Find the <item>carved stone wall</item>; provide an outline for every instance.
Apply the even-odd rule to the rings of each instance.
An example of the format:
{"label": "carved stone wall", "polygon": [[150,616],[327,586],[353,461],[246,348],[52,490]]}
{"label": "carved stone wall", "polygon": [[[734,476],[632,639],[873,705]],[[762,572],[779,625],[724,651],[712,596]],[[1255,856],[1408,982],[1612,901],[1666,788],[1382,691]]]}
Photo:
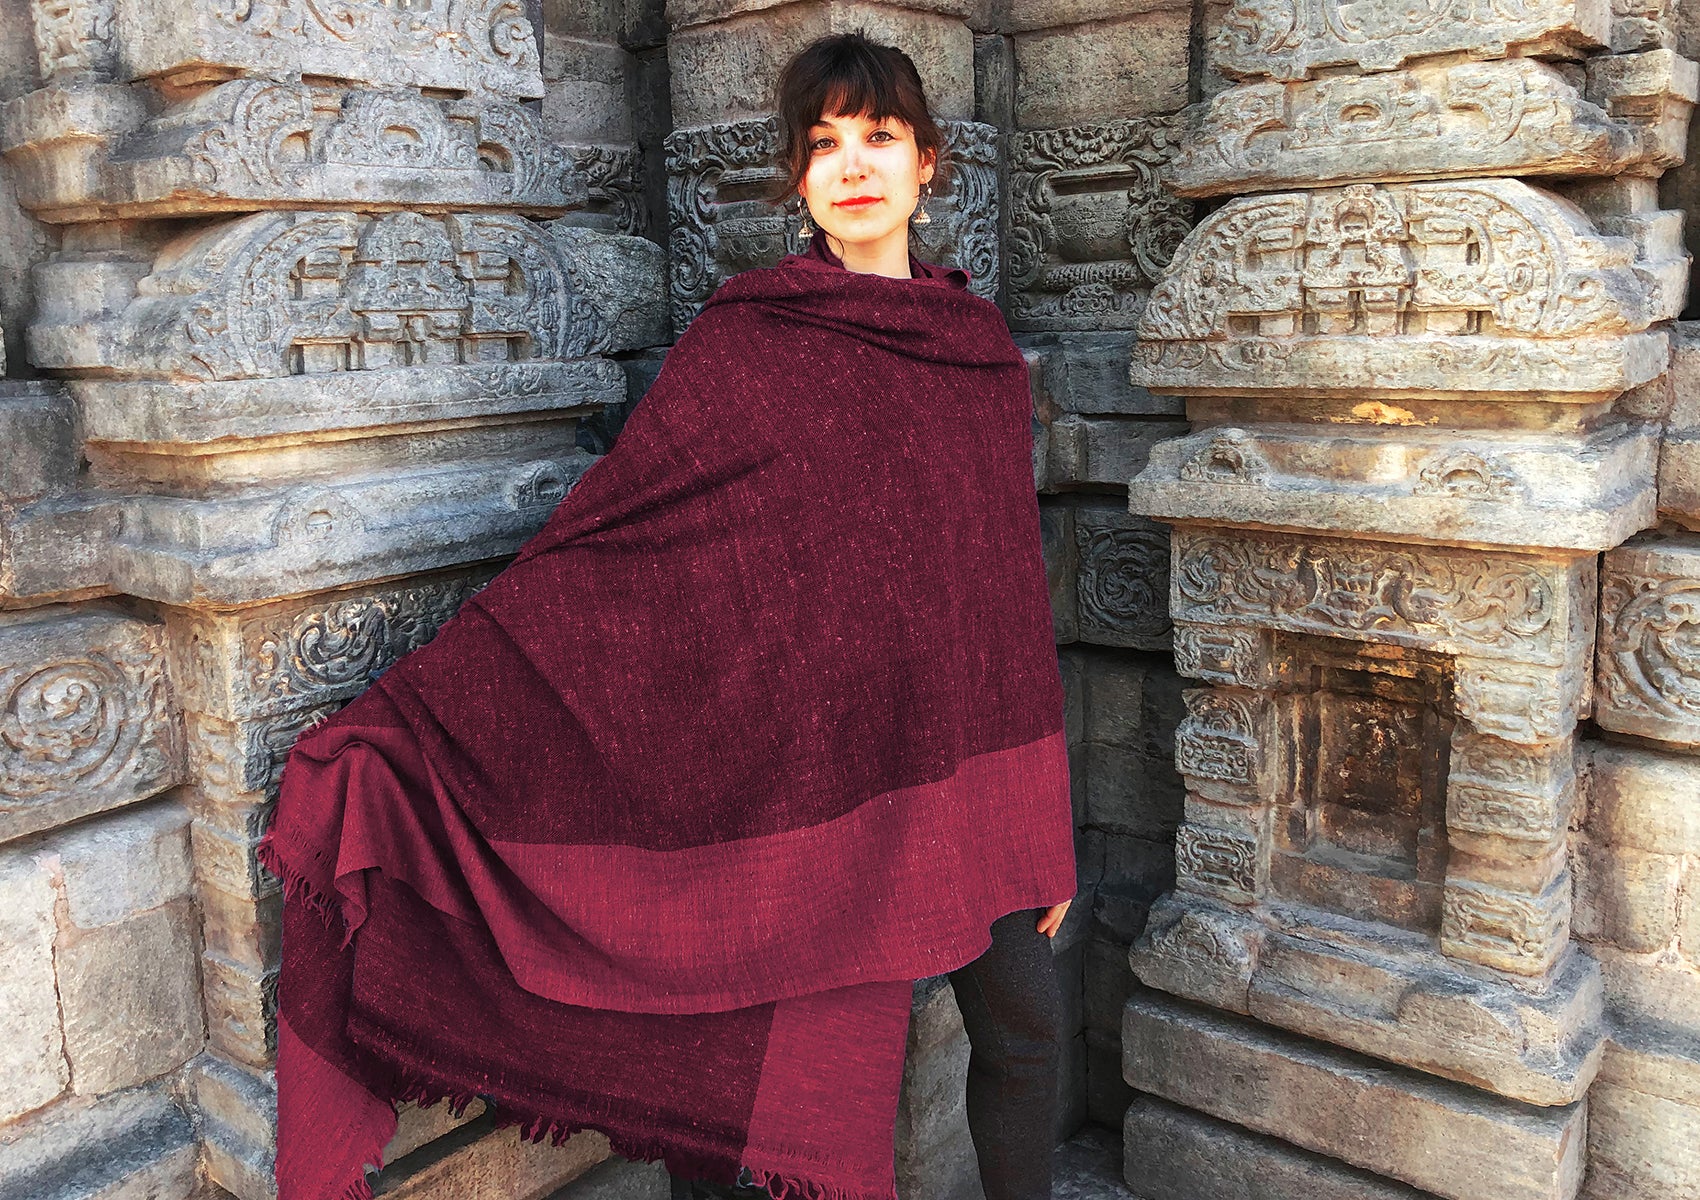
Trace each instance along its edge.
{"label": "carved stone wall", "polygon": [[[1126,1008],[1123,1067],[1145,1099],[1128,1109],[1126,1149],[1157,1144],[1149,1171],[1172,1180],[1220,1121],[1281,1141],[1226,1140],[1249,1170],[1284,1162],[1281,1196],[1313,1191],[1298,1166],[1346,1186],[1360,1171],[1438,1197],[1673,1197],[1693,1192],[1700,1160],[1675,1147],[1700,1127],[1691,1089],[1700,1058],[1654,1031],[1697,1028],[1688,1016],[1629,999],[1673,975],[1650,959],[1680,954],[1682,839],[1596,832],[1602,767],[1644,756],[1578,730],[1696,745],[1681,678],[1695,666],[1685,588],[1695,575],[1680,526],[1682,345],[1688,262],[1678,213],[1658,209],[1656,178],[1682,161],[1697,78],[1661,11],[1615,14],[1595,5],[1337,4],[1330,0],[1247,0],[1206,12],[1211,94],[1186,111],[1169,184],[1177,194],[1225,200],[1183,240],[1136,323],[1130,380],[1185,401],[1192,432],[1157,446],[1130,488],[1130,510],[1174,527],[1169,604],[1178,670],[1195,679],[1175,748],[1186,791],[1173,892],[1159,900],[1131,958],[1145,992]],[[1616,775],[1619,811],[1646,802],[1624,770]],[[1486,1134],[1488,1113],[1518,1130]]]}

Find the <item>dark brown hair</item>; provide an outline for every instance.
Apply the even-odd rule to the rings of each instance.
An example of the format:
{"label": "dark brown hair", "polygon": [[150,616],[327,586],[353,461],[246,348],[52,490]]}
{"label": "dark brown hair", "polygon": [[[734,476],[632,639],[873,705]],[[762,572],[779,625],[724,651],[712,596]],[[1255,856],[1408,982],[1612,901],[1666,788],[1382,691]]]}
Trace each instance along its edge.
{"label": "dark brown hair", "polygon": [[872,41],[860,30],[818,38],[797,52],[780,72],[775,89],[775,105],[780,127],[779,164],[785,175],[782,187],[767,199],[778,206],[790,200],[807,172],[811,157],[808,135],[810,127],[826,115],[866,115],[873,120],[902,119],[913,131],[920,161],[925,164],[929,150],[936,155],[932,188],[936,195],[948,178],[949,158],[942,132],[929,110],[920,76],[911,58],[900,49]]}

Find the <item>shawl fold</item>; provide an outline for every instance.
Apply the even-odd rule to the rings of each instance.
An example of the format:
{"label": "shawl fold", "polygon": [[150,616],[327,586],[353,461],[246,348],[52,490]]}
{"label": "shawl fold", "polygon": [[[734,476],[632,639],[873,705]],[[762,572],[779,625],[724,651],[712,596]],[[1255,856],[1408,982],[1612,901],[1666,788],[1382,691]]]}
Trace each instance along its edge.
{"label": "shawl fold", "polygon": [[257,855],[285,884],[277,1053],[279,1200],[364,1200],[403,1101],[485,1101],[532,1140],[598,1129],[625,1158],[664,1161],[672,1173],[818,1200],[895,1200],[893,1142],[913,983],[978,958],[999,915],[1070,900],[1077,885],[1063,707],[1032,471],[1032,413],[1026,366],[997,307],[967,291],[967,273],[914,259],[911,280],[847,271],[818,234],[809,251],[729,278],[682,334],[610,451],[585,472],[536,535],[425,644],[400,658],[353,701],[299,738],[286,759],[275,817]]}

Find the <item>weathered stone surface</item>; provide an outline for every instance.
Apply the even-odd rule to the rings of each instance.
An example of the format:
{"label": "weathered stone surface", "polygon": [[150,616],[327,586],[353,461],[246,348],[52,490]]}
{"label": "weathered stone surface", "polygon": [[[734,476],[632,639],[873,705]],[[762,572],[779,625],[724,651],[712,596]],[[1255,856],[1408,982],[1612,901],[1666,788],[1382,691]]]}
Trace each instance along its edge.
{"label": "weathered stone surface", "polygon": [[1323,1200],[1428,1200],[1432,1196],[1299,1148],[1140,1093],[1128,1109],[1123,1125],[1124,1161],[1123,1177],[1141,1200]]}
{"label": "weathered stone surface", "polygon": [[[675,30],[748,13],[767,12],[790,5],[791,0],[667,0],[665,12],[668,25]],[[914,0],[904,6],[909,10],[963,18],[969,16],[976,8],[972,0]],[[1083,0],[1088,4],[1095,3],[1103,4],[1106,0]]]}
{"label": "weathered stone surface", "polygon": [[[9,450],[0,460],[0,495],[13,505],[52,492],[61,492],[73,486],[77,460],[70,401],[63,389],[57,385],[33,382],[0,381],[0,437]],[[4,550],[4,538],[0,536],[0,592],[5,590],[5,571],[9,557]]]}
{"label": "weathered stone surface", "polygon": [[636,1162],[614,1157],[568,1183],[564,1188],[550,1196],[548,1200],[670,1200],[672,1194],[669,1173],[661,1162]]}
{"label": "weathered stone surface", "polygon": [[1170,628],[1167,611],[1169,545],[1167,531],[1149,520],[1129,514],[1124,506],[1084,503],[1076,508],[1074,518],[1077,569],[1076,604],[1079,638],[1095,644],[1145,649],[1166,649]]}
{"label": "weathered stone surface", "polygon": [[8,1121],[45,1104],[63,1091],[70,1078],[60,1025],[53,956],[55,891],[50,870],[32,854],[0,847],[0,958],[7,964],[0,974],[0,1121]]}
{"label": "weathered stone surface", "polygon": [[1130,331],[1079,332],[1022,333],[1015,339],[1038,370],[1035,380],[1036,408],[1042,416],[1054,420],[1057,414],[1165,416],[1181,416],[1185,408],[1183,399],[1157,395],[1129,383],[1126,367],[1133,341]]}
{"label": "weathered stone surface", "polygon": [[1359,401],[1454,396],[1514,401],[1608,399],[1663,372],[1668,351],[1663,333],[1646,330],[1662,314],[1660,296],[1650,295],[1631,240],[1597,236],[1581,208],[1515,180],[1474,180],[1350,187],[1234,199],[1189,233],[1141,317],[1130,379],[1153,390],[1192,395],[1338,396]]}
{"label": "weathered stone surface", "polygon": [[1015,33],[1015,118],[1018,129],[1046,129],[1100,119],[1108,112],[1124,117],[1140,117],[1174,111],[1186,104],[1190,12],[1179,6],[1139,11],[1146,5],[1136,5],[1109,18]]}
{"label": "weathered stone surface", "polygon": [[1639,55],[1590,59],[1586,86],[1579,87],[1566,72],[1530,58],[1416,67],[1407,70],[1300,81],[1245,83],[1188,112],[1169,178],[1180,195],[1207,196],[1334,184],[1492,175],[1612,175],[1624,170],[1655,172],[1682,162],[1688,116],[1696,97],[1696,65],[1666,49]]}
{"label": "weathered stone surface", "polygon": [[1507,546],[1607,550],[1654,521],[1657,437],[1651,426],[1605,426],[1580,437],[1476,430],[1462,443],[1456,432],[1421,428],[1287,425],[1209,426],[1153,447],[1149,464],[1130,485],[1129,507],[1149,516],[1340,533],[1378,534]]}
{"label": "weathered stone surface", "polygon": [[178,721],[168,708],[162,628],[98,607],[49,606],[8,615],[0,624],[0,712],[5,712],[10,732],[0,747],[0,842],[143,799],[178,783],[183,778],[183,741]]}
{"label": "weathered stone surface", "polygon": [[188,837],[189,812],[180,802],[170,801],[83,822],[53,839],[50,845],[58,857],[70,921],[83,930],[106,925],[173,901],[190,898],[191,880]]}
{"label": "weathered stone surface", "polygon": [[1591,1200],[1684,1200],[1700,1191],[1700,1042],[1655,1028],[1629,1028],[1613,1038],[1599,1079],[1589,1095],[1589,1175],[1583,1194]]}
{"label": "weathered stone surface", "polygon": [[221,84],[151,118],[138,91],[125,85],[43,89],[8,103],[0,113],[0,144],[17,174],[20,202],[42,219],[55,222],[188,215],[306,205],[374,209],[450,210],[494,207],[551,217],[588,203],[587,180],[573,168],[565,147],[546,142],[537,114],[517,104],[496,100],[440,100],[409,90],[352,89],[247,79]]}
{"label": "weathered stone surface", "polygon": [[210,1180],[243,1200],[275,1200],[274,1166],[276,1147],[276,1084],[273,1072],[235,1064],[214,1053],[202,1052],[185,1068],[186,1083],[198,1114],[206,1172]]}
{"label": "weathered stone surface", "polygon": [[462,0],[426,9],[402,9],[362,0],[327,15],[306,0],[282,0],[256,8],[233,8],[202,0],[106,0],[92,5],[31,0],[42,79],[62,83],[109,79],[126,80],[163,76],[181,84],[248,75],[286,80],[310,74],[380,85],[440,88],[530,98],[543,95],[536,39],[524,6],[511,0]]}
{"label": "weathered stone surface", "polygon": [[1172,421],[1062,413],[1041,424],[1035,447],[1042,457],[1038,482],[1043,491],[1071,489],[1086,485],[1107,485],[1123,487],[1146,466],[1151,451],[1165,440],[1184,431],[1182,423]]}
{"label": "weathered stone surface", "polygon": [[73,1089],[80,1095],[97,1094],[147,1081],[182,1064],[201,1048],[204,1038],[195,950],[197,918],[187,902],[161,907],[91,930],[61,936],[55,951],[65,1042]]}
{"label": "weathered stone surface", "polygon": [[1124,1074],[1134,1088],[1455,1200],[1570,1200],[1582,1179],[1586,1120],[1584,1102],[1556,1108],[1537,1108],[1391,1067],[1234,1018],[1147,993],[1134,995],[1125,1010],[1123,1028]]}
{"label": "weathered stone surface", "polygon": [[1132,328],[1149,293],[1192,223],[1192,204],[1176,198],[1163,186],[1162,175],[1179,142],[1175,117],[1129,119],[1013,133],[1008,150],[1011,206],[1009,320],[1012,330],[1057,329],[1103,330]]}
{"label": "weathered stone surface", "polygon": [[92,1100],[73,1098],[8,1127],[0,1143],[0,1195],[37,1200],[190,1200],[198,1195],[196,1134],[190,1118],[163,1090],[147,1086]]}
{"label": "weathered stone surface", "polygon": [[1407,1066],[1537,1105],[1565,1104],[1582,1097],[1599,1068],[1603,1033],[1603,998],[1599,968],[1588,957],[1570,950],[1549,979],[1534,987],[1461,971],[1436,951],[1430,938],[1372,923],[1269,905],[1250,915],[1202,898],[1177,893],[1154,904],[1146,931],[1130,952],[1133,970],[1145,985]]}
{"label": "weathered stone surface", "polygon": [[1672,855],[1700,855],[1700,807],[1692,799],[1700,794],[1700,757],[1596,742],[1584,744],[1590,765],[1585,830],[1592,840],[1611,847],[1624,847]]}
{"label": "weathered stone surface", "polygon": [[1609,942],[1628,951],[1652,952],[1670,945],[1676,937],[1682,864],[1679,857],[1618,847],[1605,847],[1579,839],[1574,858],[1576,892],[1572,926],[1577,937],[1590,942]]}
{"label": "weathered stone surface", "polygon": [[1700,628],[1700,543],[1691,537],[1648,533],[1607,554],[1604,561],[1597,649],[1597,694],[1595,719],[1605,728],[1688,746],[1700,745],[1700,645],[1694,636]]}
{"label": "weathered stone surface", "polygon": [[863,28],[873,40],[901,46],[913,60],[925,86],[934,117],[950,121],[970,119],[974,112],[973,35],[965,22],[948,11],[926,11],[938,7],[931,2],[901,8],[857,0],[808,0],[672,30],[666,46],[670,69],[673,127],[680,129],[754,117],[773,109],[772,85],[785,61],[804,45],[821,36]]}
{"label": "weathered stone surface", "polygon": [[[666,137],[673,328],[680,333],[721,283],[742,270],[769,266],[800,247],[796,235],[801,223],[785,206],[772,205],[763,198],[780,179],[778,118],[770,116],[675,130]],[[911,228],[911,249],[918,258],[966,270],[971,292],[990,300],[998,290],[998,131],[990,125],[965,120],[940,122],[950,163],[950,181],[932,192],[929,224]]]}
{"label": "weathered stone surface", "polygon": [[1581,52],[1608,44],[1611,9],[1600,0],[1532,0],[1509,9],[1486,0],[1430,0],[1416,8],[1389,0],[1352,4],[1337,0],[1235,0],[1219,23],[1207,49],[1213,69],[1232,78],[1304,79],[1318,68],[1351,64],[1371,72],[1391,70],[1414,58],[1460,52],[1473,58],[1532,57],[1579,57]]}
{"label": "weathered stone surface", "polygon": [[[199,381],[252,379],[467,363],[495,364],[575,357],[634,346],[631,328],[617,328],[586,287],[595,280],[573,249],[583,243],[583,230],[556,238],[550,227],[500,213],[434,215],[264,212],[196,229],[152,251],[144,245],[87,254],[73,248],[36,269],[41,311],[28,336],[32,359],[38,366],[97,372],[109,378]],[[648,246],[652,272],[626,274],[614,285],[659,297],[659,248]]]}

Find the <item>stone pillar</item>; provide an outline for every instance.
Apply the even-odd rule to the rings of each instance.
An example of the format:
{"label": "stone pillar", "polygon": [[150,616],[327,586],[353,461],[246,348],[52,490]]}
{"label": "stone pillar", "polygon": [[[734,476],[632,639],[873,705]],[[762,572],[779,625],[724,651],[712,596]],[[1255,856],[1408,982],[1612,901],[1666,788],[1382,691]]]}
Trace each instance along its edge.
{"label": "stone pillar", "polygon": [[[532,534],[595,458],[578,445],[581,419],[627,403],[626,372],[610,356],[665,342],[662,250],[632,230],[630,131],[608,120],[545,128],[538,42],[523,7],[501,0],[418,7],[344,5],[334,19],[286,4],[239,10],[198,0],[122,0],[90,7],[39,1],[32,8],[42,85],[0,110],[0,144],[23,206],[57,230],[61,249],[35,269],[36,315],[24,339],[31,362],[63,378],[63,391],[10,392],[0,402],[23,455],[6,465],[4,600],[13,609],[0,644],[20,646],[6,702],[29,730],[0,810],[0,839],[0,871],[19,901],[13,934],[31,964],[19,982],[30,1064],[6,1082],[7,1154],[70,1173],[102,1154],[118,1177],[161,1197],[189,1196],[197,1175],[246,1200],[271,1196],[279,883],[254,861],[285,755],[299,731],[349,700],[401,654],[425,641]],[[440,1195],[486,1186],[505,1196],[541,1196],[608,1156],[606,1140],[590,1133],[557,1148],[527,1145],[471,1110],[461,1122],[413,1109],[388,1151],[393,1194]]]}
{"label": "stone pillar", "polygon": [[1359,1187],[1362,1171],[1433,1197],[1570,1200],[1587,1171],[1587,1104],[1608,1034],[1600,965],[1573,941],[1570,827],[1576,804],[1576,723],[1591,713],[1599,556],[1655,522],[1659,429],[1645,418],[1687,284],[1679,214],[1657,210],[1654,180],[1681,157],[1696,66],[1659,45],[1617,54],[1609,12],[1565,1],[1456,15],[1369,4],[1340,20],[1329,0],[1207,9],[1210,69],[1229,85],[1188,112],[1170,183],[1178,194],[1224,201],[1183,242],[1138,322],[1129,377],[1156,393],[1185,397],[1193,433],[1158,446],[1130,489],[1130,510],[1174,525],[1170,602],[1178,669],[1207,686],[1189,692],[1176,757],[1188,785],[1172,894],[1159,902],[1131,960],[1145,986],[1124,1011],[1124,1075],[1144,1096],[1126,1116],[1127,1177],[1153,1199],[1193,1195],[1181,1175],[1197,1142],[1224,1121],[1278,1141],[1228,1137],[1244,1165],[1285,1196]]}

